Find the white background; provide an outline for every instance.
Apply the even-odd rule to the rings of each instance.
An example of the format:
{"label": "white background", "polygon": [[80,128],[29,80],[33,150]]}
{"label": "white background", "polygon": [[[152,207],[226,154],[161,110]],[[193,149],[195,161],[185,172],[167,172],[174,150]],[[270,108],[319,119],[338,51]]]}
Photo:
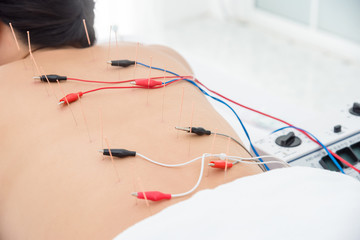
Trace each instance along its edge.
{"label": "white background", "polygon": [[[192,65],[196,75],[203,83],[244,104],[275,115],[311,131],[316,134],[326,130],[336,123],[340,123],[343,116],[340,111],[346,109],[355,101],[360,102],[360,45],[356,42],[318,29],[316,23],[317,15],[312,12],[309,26],[257,9],[253,0],[234,1],[230,0],[117,0],[98,0],[96,8],[96,26],[98,42],[106,44],[109,39],[109,30],[111,25],[116,25],[118,39],[136,41],[147,43],[159,43],[172,47],[183,55]],[[259,138],[280,126],[272,121],[244,111],[239,110],[241,117],[249,127],[254,138]],[[222,112],[237,130],[238,125],[230,113]],[[319,0],[312,0],[312,9],[317,10]]]}

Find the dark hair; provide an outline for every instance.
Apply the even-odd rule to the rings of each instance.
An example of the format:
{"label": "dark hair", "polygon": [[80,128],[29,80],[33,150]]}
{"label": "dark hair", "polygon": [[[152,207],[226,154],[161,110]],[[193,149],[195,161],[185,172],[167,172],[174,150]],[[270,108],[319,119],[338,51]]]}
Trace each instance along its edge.
{"label": "dark hair", "polygon": [[31,44],[38,48],[51,47],[71,46],[80,48],[89,47],[83,23],[83,19],[85,19],[91,44],[95,43],[94,18],[94,6],[95,4],[93,0],[0,0],[0,20],[6,24],[12,23],[12,26],[23,41],[27,42],[27,31],[30,31]]}

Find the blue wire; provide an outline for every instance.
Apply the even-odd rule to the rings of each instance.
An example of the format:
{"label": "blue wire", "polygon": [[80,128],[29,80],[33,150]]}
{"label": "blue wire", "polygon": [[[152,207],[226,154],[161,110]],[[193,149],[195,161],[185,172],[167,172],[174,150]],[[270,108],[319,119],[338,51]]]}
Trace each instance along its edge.
{"label": "blue wire", "polygon": [[[232,107],[222,100],[217,98],[213,96],[212,96],[199,87],[196,83],[191,80],[187,79],[183,79],[191,83],[197,87],[202,93],[219,102],[225,105],[234,113],[242,127],[245,133],[248,140],[253,151],[257,157],[261,157],[260,156],[253,145],[249,135],[243,123],[236,112],[235,111]],[[268,172],[270,170],[266,164],[264,164],[265,167]],[[262,162],[264,161],[260,158],[258,159]]]}
{"label": "blue wire", "polygon": [[292,128],[303,131],[310,135],[312,137],[322,146],[327,153],[330,158],[336,166],[341,172],[341,173],[345,174],[345,171],[344,173],[343,169],[338,162],[334,157],[329,151],[327,147],[317,139],[314,135],[307,131],[303,129],[297,127],[291,126],[287,126],[276,130],[271,133],[272,134],[276,132],[280,131],[287,128]]}
{"label": "blue wire", "polygon": [[[246,129],[241,120],[237,114],[232,107],[222,100],[210,95],[193,81],[188,79],[182,79],[189,82],[198,88],[202,93],[219,102],[225,105],[234,113],[241,125],[249,141],[251,147],[257,157],[259,157],[259,155],[253,145],[249,135]],[[314,135],[307,131],[293,126],[287,126],[274,131],[272,133],[288,128],[292,128],[296,129],[301,130],[307,133],[311,136],[322,146],[338,169],[343,173],[345,174],[342,167],[340,165],[337,161],[329,151],[326,146],[319,141]],[[170,71],[155,67],[151,67],[153,69],[154,69],[167,72],[176,76],[181,76],[171,71]],[[150,68],[150,67],[150,66],[139,62],[136,63],[145,67]],[[175,81],[180,79],[174,79],[163,83],[167,84]],[[264,164],[265,168],[269,171],[268,165]],[[260,158],[258,159],[262,162],[264,161]]]}
{"label": "blue wire", "polygon": [[[257,157],[261,157],[260,156],[253,145],[249,135],[243,123],[236,112],[235,111],[232,107],[222,100],[210,95],[193,81],[189,79],[182,79],[186,81],[187,81],[197,87],[202,93],[219,102],[225,105],[226,106],[234,113],[242,127],[248,140],[253,151]],[[167,72],[176,76],[181,76],[171,71],[170,71],[155,67],[151,67],[153,69],[154,69]],[[151,66],[138,62],[136,63],[145,67],[150,68],[150,67]],[[178,80],[179,79],[172,79],[172,80],[165,82],[165,84]],[[270,170],[266,164],[264,164],[265,167],[268,172]],[[258,158],[260,162],[265,162],[260,158]]]}
{"label": "blue wire", "polygon": [[150,66],[140,62],[136,62],[136,63],[145,67],[157,70],[164,71],[168,73],[172,74],[176,76],[181,76],[173,72],[163,69],[155,67]]}

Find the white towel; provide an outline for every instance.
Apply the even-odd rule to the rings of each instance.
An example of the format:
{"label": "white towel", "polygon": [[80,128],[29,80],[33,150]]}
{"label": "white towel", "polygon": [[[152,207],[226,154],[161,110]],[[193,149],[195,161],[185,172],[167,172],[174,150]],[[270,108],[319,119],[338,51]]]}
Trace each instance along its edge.
{"label": "white towel", "polygon": [[117,236],[114,240],[149,239],[163,240],[188,239],[277,239],[323,239],[330,240],[335,239],[360,240],[360,182],[351,177],[338,173],[317,169],[301,167],[291,167],[293,168],[278,169],[265,173],[242,178],[211,190],[204,190],[195,194],[192,198],[172,206],[155,215],[148,218],[136,224]]}

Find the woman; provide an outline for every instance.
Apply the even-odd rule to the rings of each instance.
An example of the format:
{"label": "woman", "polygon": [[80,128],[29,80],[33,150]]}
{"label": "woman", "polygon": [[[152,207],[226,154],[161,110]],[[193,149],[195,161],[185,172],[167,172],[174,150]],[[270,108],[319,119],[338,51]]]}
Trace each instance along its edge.
{"label": "woman", "polygon": [[92,45],[95,41],[95,32],[93,27],[94,21],[94,2],[90,0],[64,1],[30,1],[22,0],[16,1],[4,0],[0,2],[1,32],[1,50],[0,65],[22,58],[28,54],[28,49],[24,46],[18,51],[14,51],[16,42],[10,37],[11,33],[10,24],[16,29],[16,36],[21,39],[20,44],[23,45],[27,42],[27,31],[31,32],[31,40],[33,50],[40,48],[51,47],[59,48],[60,47],[70,46],[78,48],[83,48],[89,46],[85,33],[85,29],[82,26],[84,18],[88,26],[88,34]]}
{"label": "woman", "polygon": [[[157,161],[169,164],[181,163],[210,152],[246,157],[251,157],[240,145],[221,136],[194,136],[188,133],[175,131],[174,127],[198,126],[235,137],[235,132],[221,116],[217,114],[202,94],[191,84],[181,81],[160,89],[124,89],[99,91],[84,95],[81,100],[68,105],[57,106],[58,101],[67,94],[103,87],[105,84],[92,84],[69,81],[49,84],[32,79],[36,76],[55,73],[69,77],[107,81],[113,81],[164,76],[163,72],[137,65],[125,68],[111,67],[107,63],[109,55],[107,47],[99,46],[83,49],[89,46],[83,23],[85,18],[91,44],[95,41],[93,26],[93,1],[88,0],[76,1],[16,1],[0,2],[0,30],[1,68],[0,107],[2,111],[0,121],[0,160],[2,166],[0,170],[0,239],[109,239],[139,221],[191,196],[148,203],[131,196],[131,192],[157,190],[168,193],[186,192],[194,186],[200,174],[200,161],[178,168],[167,168],[154,165],[137,157],[111,161],[109,157],[103,157],[97,150],[111,148],[123,148],[136,151]],[[123,43],[109,53],[115,58],[135,60],[153,66],[164,68],[185,76],[192,76],[192,70],[183,58],[173,50],[160,46],[139,46],[133,43]],[[261,173],[261,169],[255,165],[238,164],[225,172],[206,168],[198,190],[214,187],[241,177]],[[18,51],[10,26],[10,22],[15,30],[20,49]],[[32,55],[28,55],[27,30],[30,34]],[[126,83],[116,86],[130,86]]]}

